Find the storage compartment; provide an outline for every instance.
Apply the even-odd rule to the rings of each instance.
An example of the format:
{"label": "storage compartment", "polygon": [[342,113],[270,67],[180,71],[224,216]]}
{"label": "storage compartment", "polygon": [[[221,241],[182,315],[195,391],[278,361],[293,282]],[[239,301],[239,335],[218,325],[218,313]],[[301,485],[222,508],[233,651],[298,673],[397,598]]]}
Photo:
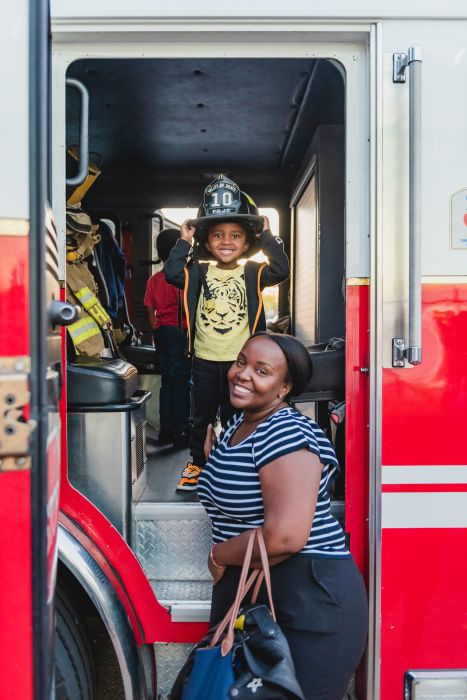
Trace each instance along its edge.
{"label": "storage compartment", "polygon": [[[146,483],[146,404],[151,392],[135,390],[138,382],[138,374],[133,366],[120,360],[107,361],[68,366],[68,451],[69,455],[68,470],[70,483],[100,509],[130,544],[131,538],[131,501],[139,498]],[[102,398],[106,398],[105,406]]]}

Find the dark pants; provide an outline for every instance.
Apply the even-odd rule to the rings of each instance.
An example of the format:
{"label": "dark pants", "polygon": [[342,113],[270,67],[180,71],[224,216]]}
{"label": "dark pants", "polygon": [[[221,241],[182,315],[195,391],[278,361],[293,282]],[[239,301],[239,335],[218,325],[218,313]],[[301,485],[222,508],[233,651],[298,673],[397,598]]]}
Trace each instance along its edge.
{"label": "dark pants", "polygon": [[[365,647],[368,625],[368,608],[365,588],[362,577],[352,558],[338,559],[312,556],[296,555],[271,568],[272,591],[277,620],[289,643],[296,670],[296,675],[307,700],[342,700],[349,682],[361,658]],[[225,574],[213,590],[211,621],[215,625],[223,618],[234,599],[241,567],[227,567]],[[267,602],[263,585],[258,602]]]}
{"label": "dark pants", "polygon": [[214,424],[219,409],[221,423],[223,427],[235,411],[230,404],[227,374],[232,362],[215,362],[194,357],[192,370],[193,390],[193,421],[190,444],[190,450],[193,463],[201,467],[205,465],[204,449],[207,427],[209,423]]}
{"label": "dark pants", "polygon": [[186,340],[187,332],[174,326],[161,326],[154,331],[154,337],[159,357],[161,377],[160,400],[160,423],[161,431],[178,433],[187,430],[190,408],[190,385],[191,363],[185,356]]}

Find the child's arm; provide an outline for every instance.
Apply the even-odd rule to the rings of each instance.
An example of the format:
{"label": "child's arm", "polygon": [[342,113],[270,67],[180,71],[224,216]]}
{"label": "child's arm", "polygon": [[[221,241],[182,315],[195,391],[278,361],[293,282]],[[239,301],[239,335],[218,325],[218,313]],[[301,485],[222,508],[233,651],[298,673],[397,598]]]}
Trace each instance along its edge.
{"label": "child's arm", "polygon": [[181,237],[172,249],[168,258],[164,265],[164,271],[167,282],[182,290],[184,289],[185,279],[184,269],[188,258],[192,248],[195,229],[190,220],[186,220],[181,227]]}
{"label": "child's arm", "polygon": [[267,217],[263,217],[264,221],[264,227],[262,232],[258,236],[262,252],[268,257],[268,264],[263,270],[261,277],[261,288],[275,285],[287,279],[290,274],[290,267],[288,258],[284,251],[284,245],[280,238],[275,237],[271,232],[269,228],[269,221]]}

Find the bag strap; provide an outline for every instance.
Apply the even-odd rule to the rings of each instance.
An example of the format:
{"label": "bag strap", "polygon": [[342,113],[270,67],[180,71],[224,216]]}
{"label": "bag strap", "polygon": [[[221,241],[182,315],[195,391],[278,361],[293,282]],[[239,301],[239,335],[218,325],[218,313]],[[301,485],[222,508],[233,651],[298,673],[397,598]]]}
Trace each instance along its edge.
{"label": "bag strap", "polygon": [[[259,591],[260,586],[264,577],[272,618],[276,621],[274,606],[273,607],[270,573],[267,552],[261,527],[250,531],[239,581],[235,598],[233,604],[219,626],[209,646],[213,647],[219,640],[227,625],[228,626],[226,635],[221,644],[221,652],[224,657],[230,652],[234,641],[234,628],[241,603],[256,579],[256,583],[254,594],[255,602]],[[257,570],[253,572],[248,580],[247,579],[252,557],[255,539],[257,539],[258,543],[261,561],[261,570]]]}

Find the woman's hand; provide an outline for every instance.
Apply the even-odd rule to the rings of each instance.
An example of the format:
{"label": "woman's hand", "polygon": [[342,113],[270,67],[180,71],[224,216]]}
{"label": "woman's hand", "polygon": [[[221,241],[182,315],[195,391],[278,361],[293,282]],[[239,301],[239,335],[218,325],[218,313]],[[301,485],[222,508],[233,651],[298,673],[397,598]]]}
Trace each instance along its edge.
{"label": "woman's hand", "polygon": [[192,245],[192,240],[194,235],[196,231],[196,227],[193,225],[193,221],[190,219],[188,219],[183,222],[181,226],[180,235],[182,239],[187,241]]}
{"label": "woman's hand", "polygon": [[223,576],[227,567],[215,565],[211,555],[212,550],[211,550],[208,557],[208,568],[211,574],[213,580],[213,584],[216,585],[220,581]]}
{"label": "woman's hand", "polygon": [[207,461],[212,450],[216,443],[216,437],[214,429],[212,424],[209,424],[207,428],[206,436],[204,444],[204,453],[206,461]]}

